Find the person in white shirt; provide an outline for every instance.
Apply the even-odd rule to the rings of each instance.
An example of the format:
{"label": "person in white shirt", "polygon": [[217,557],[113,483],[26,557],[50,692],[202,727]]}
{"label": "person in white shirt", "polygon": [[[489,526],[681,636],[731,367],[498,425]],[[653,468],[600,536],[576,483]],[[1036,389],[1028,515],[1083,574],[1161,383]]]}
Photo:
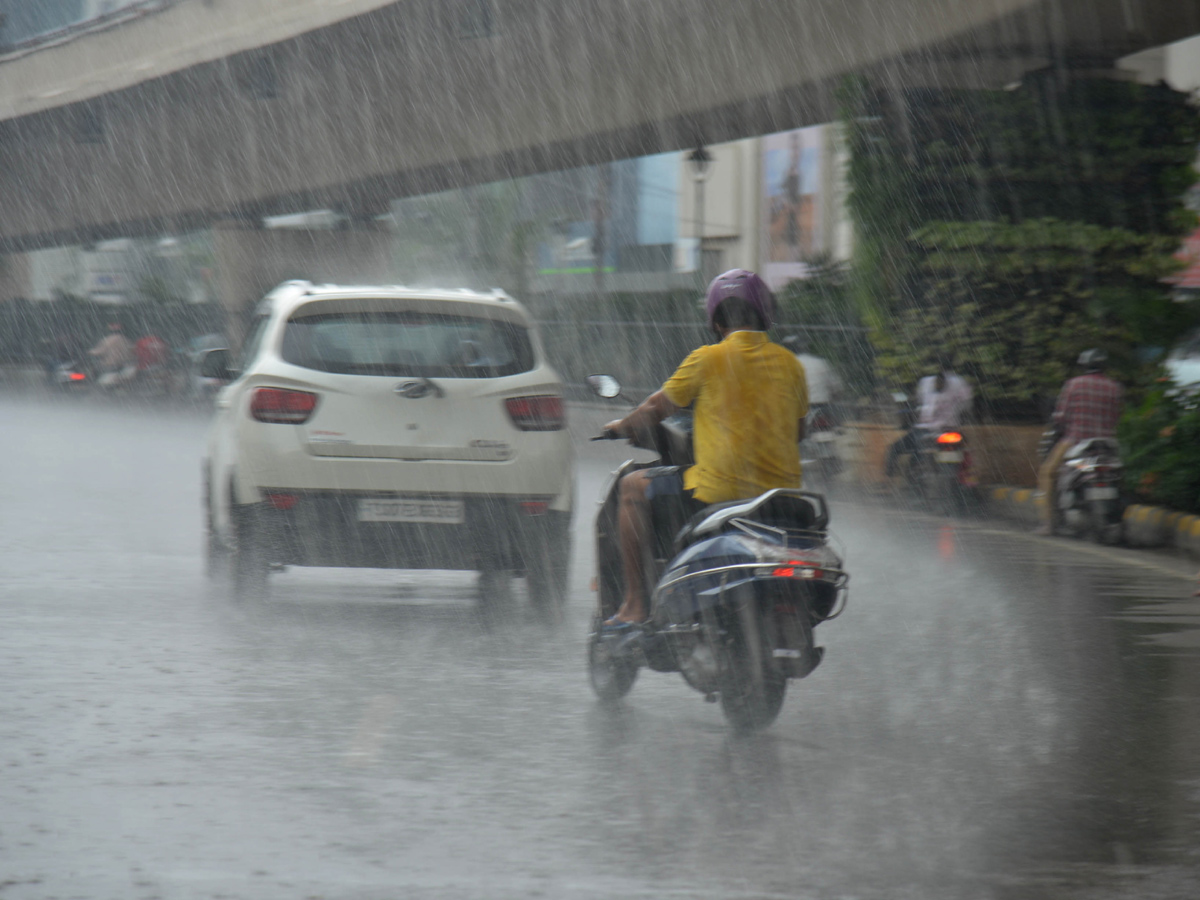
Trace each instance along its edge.
{"label": "person in white shirt", "polygon": [[922,442],[929,434],[959,427],[973,400],[973,391],[963,378],[952,371],[948,363],[942,362],[936,375],[926,376],[919,381],[917,388],[919,411],[917,422],[909,431],[889,448],[886,464],[886,475],[891,478],[895,473],[899,456],[917,452]]}
{"label": "person in white shirt", "polygon": [[820,405],[828,405],[834,402],[842,388],[842,383],[836,372],[825,359],[808,353],[808,343],[804,338],[793,335],[785,338],[781,343],[794,354],[803,366],[809,390],[810,409]]}

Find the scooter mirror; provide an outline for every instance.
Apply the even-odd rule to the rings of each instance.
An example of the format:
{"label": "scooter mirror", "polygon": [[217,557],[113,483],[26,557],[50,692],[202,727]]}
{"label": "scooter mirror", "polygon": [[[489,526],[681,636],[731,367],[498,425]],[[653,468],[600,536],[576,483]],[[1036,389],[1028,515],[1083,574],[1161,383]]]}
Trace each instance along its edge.
{"label": "scooter mirror", "polygon": [[591,390],[600,397],[608,399],[615,398],[620,394],[621,388],[620,384],[617,379],[610,375],[604,374],[596,374],[587,376],[586,381]]}

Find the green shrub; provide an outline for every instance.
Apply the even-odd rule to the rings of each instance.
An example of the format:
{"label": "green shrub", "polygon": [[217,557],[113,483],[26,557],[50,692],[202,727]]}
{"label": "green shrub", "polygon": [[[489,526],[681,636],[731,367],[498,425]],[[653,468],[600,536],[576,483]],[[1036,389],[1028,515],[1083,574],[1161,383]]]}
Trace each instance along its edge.
{"label": "green shrub", "polygon": [[1119,435],[1126,454],[1126,482],[1140,500],[1191,513],[1200,513],[1200,405],[1196,397],[1186,398],[1167,383],[1152,389],[1141,404],[1128,410],[1120,423]]}

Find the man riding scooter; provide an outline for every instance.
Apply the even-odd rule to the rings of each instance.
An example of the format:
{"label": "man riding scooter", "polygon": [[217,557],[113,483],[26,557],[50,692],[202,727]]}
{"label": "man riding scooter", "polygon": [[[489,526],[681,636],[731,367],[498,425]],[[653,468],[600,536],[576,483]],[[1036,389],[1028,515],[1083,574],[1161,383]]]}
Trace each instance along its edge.
{"label": "man riding scooter", "polygon": [[102,373],[97,382],[101,388],[113,388],[127,383],[133,379],[137,372],[137,368],[133,345],[126,337],[121,322],[109,322],[107,335],[103,338],[88,352],[90,356],[95,357]]}
{"label": "man riding scooter", "polygon": [[1082,352],[1077,361],[1085,374],[1068,380],[1060,392],[1051,421],[1056,437],[1056,442],[1039,468],[1038,483],[1044,502],[1041,508],[1042,522],[1036,533],[1046,536],[1053,535],[1058,525],[1059,512],[1055,498],[1055,479],[1069,449],[1082,441],[1092,438],[1115,438],[1123,397],[1123,388],[1118,382],[1103,373],[1109,359],[1103,349],[1089,349]]}
{"label": "man riding scooter", "polygon": [[681,474],[676,468],[644,469],[626,474],[620,485],[619,532],[625,588],[622,605],[604,628],[625,628],[646,620],[646,585],[653,580],[645,570],[644,547],[652,531],[650,500],[656,497],[677,497],[683,519],[711,504],[754,497],[772,488],[798,488],[802,482],[798,442],[803,439],[809,396],[803,369],[793,353],[770,341],[765,333],[773,321],[774,301],[768,286],[756,273],[736,268],[713,279],[706,296],[706,322],[720,342],[693,350],[663,386],[626,417],[609,423],[605,430],[628,438],[649,429],[680,409],[694,404],[694,449],[696,464]]}
{"label": "man riding scooter", "polygon": [[923,442],[940,431],[961,426],[963,417],[971,407],[973,393],[965,379],[955,373],[947,360],[939,359],[937,363],[937,373],[920,379],[917,386],[919,413],[916,423],[910,426],[906,434],[891,445],[886,458],[886,475],[890,478],[895,475],[899,458],[904,455],[918,453]]}

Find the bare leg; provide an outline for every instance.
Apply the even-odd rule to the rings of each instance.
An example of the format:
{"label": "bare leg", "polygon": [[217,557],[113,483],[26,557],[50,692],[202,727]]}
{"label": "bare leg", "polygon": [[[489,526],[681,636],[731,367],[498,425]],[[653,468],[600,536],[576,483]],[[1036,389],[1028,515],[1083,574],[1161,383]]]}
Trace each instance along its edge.
{"label": "bare leg", "polygon": [[1044,535],[1053,535],[1058,524],[1059,514],[1055,486],[1058,470],[1069,447],[1065,441],[1060,441],[1050,451],[1040,467],[1038,474],[1038,484],[1044,501],[1040,513],[1041,524],[1037,532]]}
{"label": "bare leg", "polygon": [[646,497],[647,478],[642,471],[634,471],[623,477],[620,487],[619,516],[618,528],[625,584],[624,601],[615,616],[618,620],[628,622],[640,622],[646,618],[645,599],[644,547],[651,528],[649,503]]}

